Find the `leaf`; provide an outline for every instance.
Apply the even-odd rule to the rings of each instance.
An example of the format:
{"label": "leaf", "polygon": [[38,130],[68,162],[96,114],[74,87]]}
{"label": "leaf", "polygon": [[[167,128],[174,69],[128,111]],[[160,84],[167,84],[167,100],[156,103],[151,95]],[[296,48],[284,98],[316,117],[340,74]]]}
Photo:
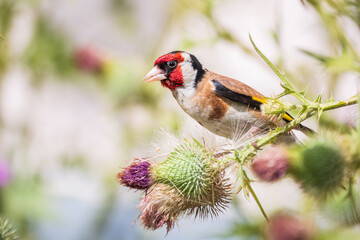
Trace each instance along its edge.
{"label": "leaf", "polygon": [[[270,67],[277,75],[285,85],[287,89],[292,89],[293,92],[293,89],[290,83],[282,73],[269,61],[266,57],[257,47],[253,41],[251,36],[249,33],[249,37],[252,44],[256,51],[260,56]],[[284,87],[283,84],[282,86]]]}
{"label": "leaf", "polygon": [[326,63],[330,58],[326,56],[314,53],[307,50],[301,49],[300,50],[300,51],[309,56],[312,57],[317,60],[323,63]]}

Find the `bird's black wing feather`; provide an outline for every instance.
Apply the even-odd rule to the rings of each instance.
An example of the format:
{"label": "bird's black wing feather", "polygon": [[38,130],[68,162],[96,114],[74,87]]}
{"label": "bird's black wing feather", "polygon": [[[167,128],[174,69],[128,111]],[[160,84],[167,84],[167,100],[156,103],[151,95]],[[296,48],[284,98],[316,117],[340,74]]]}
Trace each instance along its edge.
{"label": "bird's black wing feather", "polygon": [[[236,92],[233,91],[226,87],[220,82],[214,79],[213,78],[212,82],[215,88],[214,89],[214,93],[231,101],[244,104],[247,105],[255,110],[261,111],[261,105],[264,103],[257,100],[253,97],[248,95]],[[299,124],[296,128],[308,134],[314,134],[315,132],[311,129],[302,125],[303,124]],[[293,118],[290,114],[286,113],[285,113],[282,119],[287,123],[293,120]]]}
{"label": "bird's black wing feather", "polygon": [[260,108],[262,104],[263,103],[253,99],[253,98],[254,97],[243,94],[235,92],[226,87],[220,82],[214,79],[213,78],[212,82],[215,88],[214,89],[214,93],[231,101],[244,104],[256,110],[261,110]]}

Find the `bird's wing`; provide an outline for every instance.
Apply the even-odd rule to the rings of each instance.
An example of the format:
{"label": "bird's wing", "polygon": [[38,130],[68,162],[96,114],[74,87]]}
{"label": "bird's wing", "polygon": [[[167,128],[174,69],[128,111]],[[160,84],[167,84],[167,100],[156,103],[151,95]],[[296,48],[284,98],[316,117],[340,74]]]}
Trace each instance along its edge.
{"label": "bird's wing", "polygon": [[[214,87],[214,93],[222,97],[234,102],[245,104],[257,111],[261,111],[261,105],[267,102],[267,99],[260,93],[254,89],[247,85],[241,82],[234,79],[215,74],[211,81]],[[294,120],[290,115],[286,113],[281,117],[287,122]]]}

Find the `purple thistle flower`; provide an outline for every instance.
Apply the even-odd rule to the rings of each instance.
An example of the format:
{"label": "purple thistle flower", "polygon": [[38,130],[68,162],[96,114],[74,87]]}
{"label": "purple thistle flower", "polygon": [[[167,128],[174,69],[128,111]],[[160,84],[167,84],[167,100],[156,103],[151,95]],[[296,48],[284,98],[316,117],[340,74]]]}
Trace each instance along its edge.
{"label": "purple thistle flower", "polygon": [[133,163],[127,167],[121,172],[118,173],[116,177],[119,183],[127,187],[141,190],[145,190],[149,188],[152,184],[152,180],[150,174],[150,172],[151,162],[144,158],[141,159],[134,159]]}
{"label": "purple thistle flower", "polygon": [[10,181],[11,175],[9,166],[5,161],[1,161],[0,159],[0,188],[2,188],[6,186]]}
{"label": "purple thistle flower", "polygon": [[258,156],[253,160],[252,167],[253,171],[261,180],[265,181],[270,182],[278,180],[286,174],[288,167],[288,157],[285,152],[284,149],[278,146],[274,146],[265,150]]}

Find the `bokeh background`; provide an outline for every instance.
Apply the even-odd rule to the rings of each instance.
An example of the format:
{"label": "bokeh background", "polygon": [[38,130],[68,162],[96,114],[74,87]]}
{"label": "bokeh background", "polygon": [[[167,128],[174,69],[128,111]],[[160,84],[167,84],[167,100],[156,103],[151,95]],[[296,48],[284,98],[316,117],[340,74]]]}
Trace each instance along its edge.
{"label": "bokeh background", "polygon": [[[141,194],[119,186],[115,179],[115,174],[135,157],[147,156],[168,140],[161,134],[162,128],[179,136],[186,129],[202,129],[180,109],[168,90],[155,83],[144,84],[142,79],[158,56],[174,50],[185,50],[194,54],[209,70],[238,79],[271,97],[282,91],[279,80],[254,51],[249,40],[249,33],[264,54],[281,68],[298,88],[308,88],[307,95],[312,96],[322,93],[324,98],[344,99],[357,94],[359,87],[359,75],[339,63],[327,65],[309,53],[335,57],[340,51],[338,34],[345,34],[356,52],[360,52],[360,14],[358,1],[328,1],[340,3],[323,8],[334,15],[337,25],[324,17],[315,3],[325,1],[275,0],[198,0],[0,0],[0,145],[0,212],[13,223],[22,239],[58,240],[125,239],[164,239],[166,230],[146,231],[135,220],[139,215],[137,208]],[[166,239],[249,239],[255,226],[246,228],[248,236],[242,238],[236,229],[241,229],[241,223],[252,221],[263,221],[260,213],[252,201],[244,200],[241,193],[231,207],[221,216],[206,221],[183,219],[173,231],[167,234]],[[254,187],[268,212],[274,212],[280,209],[304,209],[305,201],[301,192],[289,179],[275,184],[254,183]],[[345,124],[356,125],[358,113],[356,106],[335,111],[327,116]],[[342,3],[354,2],[353,19],[342,12]],[[304,124],[316,129],[318,121],[310,120]]]}

